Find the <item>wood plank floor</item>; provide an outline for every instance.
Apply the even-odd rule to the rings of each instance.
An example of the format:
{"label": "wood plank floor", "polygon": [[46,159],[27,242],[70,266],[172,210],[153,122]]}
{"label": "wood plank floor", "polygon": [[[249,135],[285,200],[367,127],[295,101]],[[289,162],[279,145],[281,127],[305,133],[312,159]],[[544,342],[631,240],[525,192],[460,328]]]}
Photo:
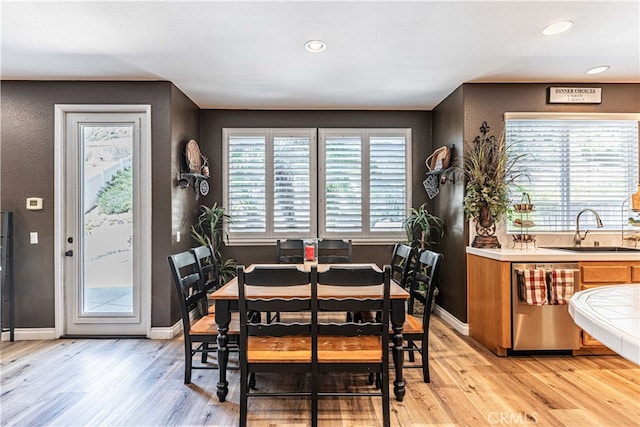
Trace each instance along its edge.
{"label": "wood plank floor", "polygon": [[[193,385],[183,385],[183,344],[181,338],[168,341],[129,339],[112,340],[64,339],[52,341],[2,342],[0,349],[0,425],[9,426],[233,426],[238,424],[238,371],[229,374],[230,390],[227,402],[219,403],[215,394],[218,371],[206,370],[194,371]],[[407,394],[403,402],[391,401],[392,426],[479,426],[488,425],[587,426],[640,426],[640,368],[618,356],[536,356],[500,358],[491,354],[474,341],[451,330],[439,318],[433,318],[431,335],[431,384],[424,384],[418,369],[406,370]],[[323,399],[320,404],[320,426],[380,426],[379,399],[363,398],[345,399]],[[249,421],[251,426],[309,426],[308,402],[303,399],[251,399]],[[258,376],[258,387],[267,388],[284,385],[299,386],[300,378]],[[365,378],[354,376],[351,383],[365,387]]]}

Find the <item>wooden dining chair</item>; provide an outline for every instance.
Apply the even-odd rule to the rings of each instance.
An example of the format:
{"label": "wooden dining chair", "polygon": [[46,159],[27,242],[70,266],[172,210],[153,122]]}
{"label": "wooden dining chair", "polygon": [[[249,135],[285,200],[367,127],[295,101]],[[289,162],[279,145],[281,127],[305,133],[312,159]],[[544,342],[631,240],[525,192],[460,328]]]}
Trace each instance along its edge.
{"label": "wooden dining chair", "polygon": [[[438,274],[444,255],[428,250],[421,250],[418,254],[410,285],[410,295],[407,314],[402,333],[406,344],[402,349],[408,353],[410,362],[415,362],[414,353],[418,352],[421,356],[421,363],[410,365],[404,364],[403,368],[421,368],[423,373],[423,379],[426,384],[430,382],[429,366],[428,362],[429,332],[430,317],[438,283]],[[424,312],[418,316],[415,301],[421,302]],[[420,347],[415,343],[420,342]]]}
{"label": "wooden dining chair", "polygon": [[[193,369],[217,369],[217,364],[204,364],[194,365],[193,361],[194,355],[201,354],[202,362],[206,362],[208,354],[217,350],[217,339],[218,331],[214,315],[205,311],[207,296],[206,292],[202,289],[201,278],[196,258],[191,250],[168,256],[169,263],[178,297],[182,321],[184,340],[184,352],[185,362],[184,383],[188,385],[191,381],[191,374]],[[238,338],[239,330],[239,321],[236,313],[229,326],[229,336]],[[191,321],[190,314],[195,314],[195,320]],[[232,345],[232,349],[237,350],[237,346]]]}
{"label": "wooden dining chair", "polygon": [[[324,272],[317,272],[316,267],[312,267],[312,290],[317,285],[317,300],[312,302],[313,371],[316,381],[312,381],[312,420],[317,420],[317,399],[325,397],[357,396],[382,397],[383,426],[390,426],[389,387],[389,350],[390,275],[391,269],[387,264],[382,271],[373,267],[365,267],[333,266]],[[319,389],[319,380],[330,374],[344,375],[347,373],[375,373],[379,379],[379,387],[369,391],[356,390],[352,391],[323,391]],[[380,318],[361,323],[345,321],[318,322],[318,313],[350,311],[372,311],[381,313]],[[322,299],[322,286],[350,286],[349,292],[343,298]],[[370,297],[354,292],[353,285],[362,289],[373,287],[379,291],[379,296]]]}
{"label": "wooden dining chair", "polygon": [[318,241],[318,264],[352,263],[352,241],[350,240],[322,239]]}
{"label": "wooden dining chair", "polygon": [[[255,391],[255,373],[275,373],[282,374],[311,372],[312,357],[311,330],[311,317],[294,322],[264,321],[258,316],[252,316],[252,313],[276,311],[281,313],[307,311],[311,311],[311,297],[293,299],[275,295],[267,296],[274,285],[283,286],[310,285],[310,273],[300,270],[295,266],[272,266],[256,267],[248,272],[243,265],[237,267],[240,317],[240,426],[247,426],[248,398],[301,397],[311,398],[311,390],[273,391]],[[249,295],[247,286],[260,290],[256,294],[264,294],[262,298]]]}
{"label": "wooden dining chair", "polygon": [[304,262],[303,255],[303,240],[299,239],[276,240],[276,242],[276,263],[302,264]]}

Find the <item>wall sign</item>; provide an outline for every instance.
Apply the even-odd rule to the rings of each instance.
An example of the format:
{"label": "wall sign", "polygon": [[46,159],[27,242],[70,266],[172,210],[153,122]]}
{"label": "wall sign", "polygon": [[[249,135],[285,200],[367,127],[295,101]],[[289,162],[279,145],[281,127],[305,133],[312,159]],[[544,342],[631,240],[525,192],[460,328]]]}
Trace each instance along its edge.
{"label": "wall sign", "polygon": [[590,87],[586,88],[572,87],[549,87],[549,103],[601,103],[602,88],[594,88]]}

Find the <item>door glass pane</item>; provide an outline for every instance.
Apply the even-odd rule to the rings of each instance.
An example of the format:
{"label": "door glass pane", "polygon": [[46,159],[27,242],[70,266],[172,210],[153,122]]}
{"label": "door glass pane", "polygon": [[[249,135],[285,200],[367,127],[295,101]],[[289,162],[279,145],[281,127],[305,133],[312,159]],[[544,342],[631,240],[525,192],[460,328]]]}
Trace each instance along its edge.
{"label": "door glass pane", "polygon": [[82,125],[83,169],[83,247],[82,286],[80,290],[82,305],[80,312],[84,314],[133,313],[133,184],[132,179],[133,125],[107,125]]}

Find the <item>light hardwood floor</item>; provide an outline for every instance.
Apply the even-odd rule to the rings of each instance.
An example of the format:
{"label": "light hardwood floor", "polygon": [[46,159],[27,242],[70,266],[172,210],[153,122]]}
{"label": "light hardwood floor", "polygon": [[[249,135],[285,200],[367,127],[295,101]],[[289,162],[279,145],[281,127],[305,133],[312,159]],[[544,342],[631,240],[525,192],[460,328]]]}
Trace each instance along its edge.
{"label": "light hardwood floor", "polygon": [[[112,340],[63,339],[54,341],[3,342],[0,348],[1,372],[0,425],[9,426],[233,426],[238,424],[238,371],[229,374],[230,390],[227,401],[221,404],[215,395],[217,371],[194,371],[193,385],[183,385],[182,339],[168,341],[128,339]],[[470,339],[459,335],[450,329],[438,318],[433,318],[431,334],[431,384],[424,384],[418,369],[406,370],[407,395],[403,402],[391,401],[392,426],[494,426],[498,425],[577,426],[640,426],[640,367],[617,356],[558,356],[496,357]],[[379,399],[364,398],[320,400],[320,426],[380,426]],[[282,399],[251,399],[249,421],[250,426],[309,426],[309,408],[307,400]],[[302,379],[296,378],[258,376],[258,387],[266,387],[288,383],[295,388]],[[365,379],[359,376],[351,378],[352,383],[365,386]]]}

